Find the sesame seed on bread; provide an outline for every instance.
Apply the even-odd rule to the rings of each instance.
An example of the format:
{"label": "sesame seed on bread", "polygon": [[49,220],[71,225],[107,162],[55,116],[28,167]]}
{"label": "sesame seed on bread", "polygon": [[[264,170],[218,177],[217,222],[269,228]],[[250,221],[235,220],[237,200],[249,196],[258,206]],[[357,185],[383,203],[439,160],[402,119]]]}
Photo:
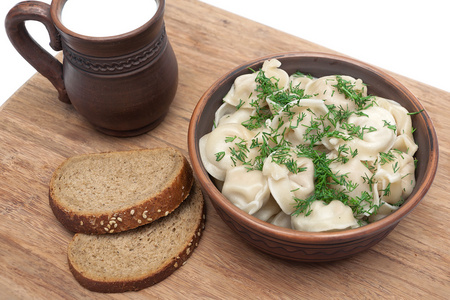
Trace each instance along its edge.
{"label": "sesame seed on bread", "polygon": [[160,218],[168,215],[178,207],[187,197],[194,181],[191,167],[181,152],[169,147],[81,155],[68,158],[56,169],[50,181],[49,200],[53,213],[63,226],[73,232],[92,234],[110,234],[128,230],[153,222]]}
{"label": "sesame seed on bread", "polygon": [[70,269],[77,281],[84,287],[92,291],[111,293],[115,292],[136,291],[153,285],[163,280],[184,265],[197,246],[204,227],[205,217],[205,204],[201,190],[197,183],[194,183],[190,195],[176,210],[154,222],[129,231],[105,235],[89,235],[79,233],[75,234],[68,248],[68,260]]}

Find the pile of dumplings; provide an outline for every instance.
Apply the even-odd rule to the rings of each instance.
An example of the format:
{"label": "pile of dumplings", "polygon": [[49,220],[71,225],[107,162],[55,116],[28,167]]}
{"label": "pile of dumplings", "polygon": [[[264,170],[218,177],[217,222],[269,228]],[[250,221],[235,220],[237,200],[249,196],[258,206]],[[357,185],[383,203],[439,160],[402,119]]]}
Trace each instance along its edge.
{"label": "pile of dumplings", "polygon": [[[198,141],[203,165],[225,197],[240,209],[264,221],[280,226],[308,232],[335,231],[359,227],[381,219],[394,212],[411,193],[415,185],[415,162],[414,155],[418,148],[414,140],[411,117],[407,110],[395,101],[367,94],[367,89],[362,80],[343,75],[334,75],[315,78],[299,73],[290,75],[282,69],[279,60],[266,60],[261,69],[237,77],[216,113],[213,130]],[[332,175],[327,180],[330,188],[346,195],[346,199],[359,202],[358,209],[342,199],[318,199],[318,166],[311,155],[302,155],[302,149],[308,149],[327,159],[326,169]],[[344,82],[363,99],[370,99],[369,104],[362,106],[339,88],[339,82]],[[262,75],[276,87],[271,94],[262,95],[259,79]],[[277,93],[283,93],[291,100],[287,103],[280,103],[274,100]],[[258,127],[245,125],[261,116],[266,117]],[[330,116],[345,112],[349,115],[335,123]],[[299,200],[312,199],[303,211],[299,211]],[[280,151],[290,159],[280,159]],[[341,178],[340,184],[330,178]],[[283,147],[276,147],[278,142],[283,143]],[[360,130],[355,134],[352,130],[356,128]],[[275,150],[267,154],[267,149]]]}

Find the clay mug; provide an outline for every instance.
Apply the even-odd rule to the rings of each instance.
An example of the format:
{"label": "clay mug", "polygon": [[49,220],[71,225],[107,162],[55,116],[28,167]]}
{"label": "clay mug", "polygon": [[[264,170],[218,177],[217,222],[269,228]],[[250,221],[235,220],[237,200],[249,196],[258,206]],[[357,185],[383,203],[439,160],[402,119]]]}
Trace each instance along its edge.
{"label": "clay mug", "polygon": [[[19,3],[10,10],[5,21],[6,30],[10,40],[19,53],[40,73],[51,81],[58,92],[59,100],[70,104],[98,130],[108,135],[121,136],[132,136],[141,134],[153,129],[162,122],[176,93],[178,82],[178,67],[175,55],[167,37],[163,18],[165,7],[165,0],[148,0],[156,1],[157,9],[154,15],[143,25],[126,33],[103,37],[96,37],[78,34],[63,25],[61,18],[63,8],[68,0],[53,0],[51,5],[36,1],[28,1]],[[61,63],[35,42],[28,33],[25,26],[26,20],[35,20],[44,24],[50,35],[50,45],[55,51],[63,50],[63,63]],[[79,22],[83,22],[82,15]]]}

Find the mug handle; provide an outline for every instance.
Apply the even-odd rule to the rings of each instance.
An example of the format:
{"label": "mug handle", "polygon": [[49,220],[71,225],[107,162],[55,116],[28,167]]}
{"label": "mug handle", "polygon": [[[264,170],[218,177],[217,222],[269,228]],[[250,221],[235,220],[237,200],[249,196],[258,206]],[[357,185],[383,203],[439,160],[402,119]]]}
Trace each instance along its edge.
{"label": "mug handle", "polygon": [[50,47],[56,51],[62,50],[61,40],[60,35],[55,27],[51,18],[50,8],[49,4],[37,1],[26,1],[17,4],[10,10],[6,17],[5,22],[6,31],[9,38],[14,47],[22,56],[30,64],[40,73],[50,81],[57,90],[59,100],[66,103],[70,103],[63,80],[63,65],[54,57],[39,45],[34,40],[29,34],[25,26],[25,21],[32,20],[41,22],[46,28],[50,37]]}

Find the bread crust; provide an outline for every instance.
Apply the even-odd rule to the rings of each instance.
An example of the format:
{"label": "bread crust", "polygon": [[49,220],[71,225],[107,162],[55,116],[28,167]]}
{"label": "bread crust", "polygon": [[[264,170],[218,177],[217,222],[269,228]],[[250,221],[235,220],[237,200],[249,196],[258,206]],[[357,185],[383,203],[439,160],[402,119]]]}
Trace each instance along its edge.
{"label": "bread crust", "polygon": [[[109,293],[119,293],[129,291],[137,291],[151,286],[165,279],[185,264],[187,260],[192,254],[197,247],[205,227],[206,217],[206,206],[201,189],[194,184],[193,189],[197,187],[196,196],[199,197],[202,204],[201,214],[197,218],[197,226],[190,240],[185,241],[181,252],[176,256],[169,259],[161,265],[159,269],[151,274],[148,274],[137,279],[130,280],[102,281],[86,277],[83,272],[78,270],[71,261],[68,254],[68,262],[70,270],[75,278],[80,284],[82,286],[94,292]],[[76,239],[79,234],[75,234],[72,241]],[[151,224],[146,226],[153,226]]]}
{"label": "bread crust", "polygon": [[56,197],[53,189],[55,181],[63,165],[68,162],[70,158],[61,164],[55,171],[50,182],[49,193],[49,204],[57,220],[68,230],[76,233],[97,234],[108,234],[120,232],[132,229],[152,222],[169,214],[179,206],[188,196],[194,181],[193,173],[190,165],[186,158],[178,150],[171,148],[155,148],[151,149],[142,149],[126,151],[100,153],[91,155],[106,155],[109,153],[113,153],[162,150],[173,151],[182,157],[183,165],[175,177],[166,188],[160,191],[155,196],[148,199],[143,199],[139,203],[130,205],[122,209],[115,211],[106,211],[103,213],[96,213],[88,214],[78,213],[63,206]]}

